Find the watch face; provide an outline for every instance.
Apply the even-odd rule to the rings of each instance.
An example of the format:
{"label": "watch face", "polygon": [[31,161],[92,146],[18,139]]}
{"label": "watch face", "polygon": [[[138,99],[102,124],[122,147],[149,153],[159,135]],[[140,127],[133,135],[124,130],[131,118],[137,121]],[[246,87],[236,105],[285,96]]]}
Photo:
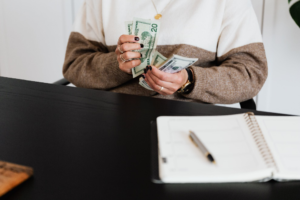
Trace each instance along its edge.
{"label": "watch face", "polygon": [[191,88],[188,86],[191,86],[191,82],[189,81],[182,87],[181,92],[187,92],[188,88]]}
{"label": "watch face", "polygon": [[187,92],[191,90],[192,86],[192,84],[190,84],[186,87],[185,88],[185,92]]}

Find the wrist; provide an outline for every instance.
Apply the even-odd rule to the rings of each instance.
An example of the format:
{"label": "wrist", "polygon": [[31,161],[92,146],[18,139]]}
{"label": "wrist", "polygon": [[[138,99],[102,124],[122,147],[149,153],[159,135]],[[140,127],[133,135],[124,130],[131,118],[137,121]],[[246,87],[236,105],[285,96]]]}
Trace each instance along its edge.
{"label": "wrist", "polygon": [[191,92],[194,86],[195,78],[194,73],[191,67],[185,69],[187,75],[187,79],[185,83],[183,84],[181,88],[179,88],[178,93],[187,94]]}

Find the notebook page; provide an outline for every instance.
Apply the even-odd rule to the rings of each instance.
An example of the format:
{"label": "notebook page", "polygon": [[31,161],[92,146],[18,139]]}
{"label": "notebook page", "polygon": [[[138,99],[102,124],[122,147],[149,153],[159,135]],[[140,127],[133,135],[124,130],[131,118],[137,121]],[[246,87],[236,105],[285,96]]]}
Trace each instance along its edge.
{"label": "notebook page", "polygon": [[300,117],[293,117],[263,116],[256,116],[256,118],[262,131],[264,134],[267,143],[272,153],[276,163],[279,171],[275,174],[274,178],[283,179],[300,179]]}
{"label": "notebook page", "polygon": [[[199,117],[159,117],[157,120],[158,131],[159,149],[160,156],[162,160],[160,167],[160,178],[165,182],[241,182],[258,180],[267,177],[271,175],[271,169],[267,169],[266,165],[256,146],[245,122],[243,114],[238,115]],[[191,141],[188,136],[191,129],[204,144],[216,160],[217,165],[211,164],[207,159]]]}

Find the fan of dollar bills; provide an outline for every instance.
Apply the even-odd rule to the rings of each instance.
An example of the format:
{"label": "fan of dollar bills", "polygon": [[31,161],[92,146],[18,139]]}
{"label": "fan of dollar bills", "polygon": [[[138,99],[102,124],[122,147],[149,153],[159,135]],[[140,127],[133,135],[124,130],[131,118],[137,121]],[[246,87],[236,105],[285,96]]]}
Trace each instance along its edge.
{"label": "fan of dollar bills", "polygon": [[[151,65],[155,66],[160,70],[167,73],[176,73],[194,64],[198,59],[196,58],[191,58],[183,57],[178,55],[174,55],[169,59],[165,57],[157,51],[155,50],[157,45],[158,35],[160,28],[160,21],[143,19],[138,18],[134,18],[133,21],[129,21],[125,22],[126,30],[128,35],[134,35],[140,37],[140,43],[144,44],[144,48],[140,50],[135,50],[142,54],[141,63],[140,65],[132,69],[133,78],[137,77],[143,73],[146,66]],[[148,90],[152,90],[151,88],[141,76],[139,84]]]}

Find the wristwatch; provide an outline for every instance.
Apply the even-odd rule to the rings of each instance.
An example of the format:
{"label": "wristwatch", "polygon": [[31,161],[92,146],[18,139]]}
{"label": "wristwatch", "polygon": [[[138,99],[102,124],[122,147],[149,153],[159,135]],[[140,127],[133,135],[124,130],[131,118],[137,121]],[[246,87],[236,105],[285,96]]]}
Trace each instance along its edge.
{"label": "wristwatch", "polygon": [[194,86],[195,79],[193,70],[191,70],[193,69],[189,67],[189,68],[184,69],[187,71],[188,75],[188,79],[186,83],[177,91],[178,93],[187,94],[191,92]]}

